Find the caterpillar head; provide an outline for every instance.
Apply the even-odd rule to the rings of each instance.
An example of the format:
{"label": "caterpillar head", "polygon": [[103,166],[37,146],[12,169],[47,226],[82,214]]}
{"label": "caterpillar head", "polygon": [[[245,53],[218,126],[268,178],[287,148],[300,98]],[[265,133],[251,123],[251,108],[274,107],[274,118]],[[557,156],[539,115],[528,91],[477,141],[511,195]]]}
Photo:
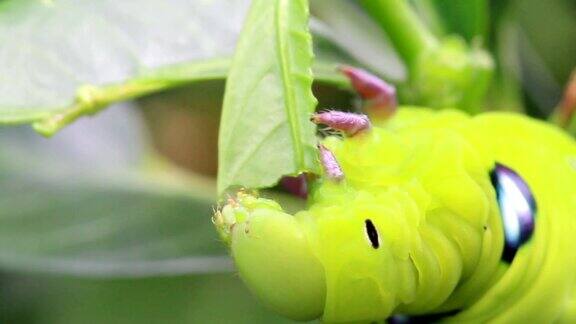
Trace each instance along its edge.
{"label": "caterpillar head", "polygon": [[278,204],[271,200],[260,198],[240,191],[235,199],[231,199],[222,209],[215,214],[214,222],[223,240],[228,243],[240,275],[254,293],[268,306],[282,315],[298,320],[307,320],[317,318],[323,313],[326,290],[326,285],[324,268],[314,252],[304,227],[297,218],[284,212]]}

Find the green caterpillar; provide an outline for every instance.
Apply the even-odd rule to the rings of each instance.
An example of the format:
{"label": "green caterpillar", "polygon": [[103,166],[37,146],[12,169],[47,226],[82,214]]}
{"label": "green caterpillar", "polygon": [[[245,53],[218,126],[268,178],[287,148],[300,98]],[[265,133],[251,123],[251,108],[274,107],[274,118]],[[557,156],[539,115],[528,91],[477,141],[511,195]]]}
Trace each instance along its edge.
{"label": "green caterpillar", "polygon": [[[343,131],[345,137],[329,136],[322,140],[319,152],[325,173],[311,182],[307,209],[292,215],[286,213],[276,202],[242,192],[216,213],[214,220],[223,240],[229,245],[239,273],[250,289],[267,305],[284,316],[298,320],[320,319],[328,323],[369,323],[390,318],[404,323],[413,317],[437,314],[433,320],[458,323],[576,323],[576,142],[554,126],[517,114],[497,112],[471,116],[455,110],[433,111],[425,108],[400,107],[393,117],[377,118],[377,109],[371,110],[372,123],[363,116],[345,113],[316,115],[315,121]],[[370,100],[366,85],[377,81],[364,78],[351,79],[361,94]],[[389,88],[385,100],[389,113],[392,93]],[[378,108],[378,97],[373,95],[372,106]]]}

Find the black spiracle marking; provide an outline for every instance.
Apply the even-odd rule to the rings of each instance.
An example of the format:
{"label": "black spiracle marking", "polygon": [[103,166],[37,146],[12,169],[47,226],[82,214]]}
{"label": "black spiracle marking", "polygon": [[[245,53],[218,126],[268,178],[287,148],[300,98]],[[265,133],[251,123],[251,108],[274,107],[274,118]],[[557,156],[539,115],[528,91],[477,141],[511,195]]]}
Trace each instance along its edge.
{"label": "black spiracle marking", "polygon": [[366,232],[373,248],[376,249],[379,247],[379,240],[378,233],[374,225],[370,219],[366,219],[365,222]]}
{"label": "black spiracle marking", "polygon": [[388,324],[425,324],[438,323],[447,318],[456,315],[461,311],[458,309],[442,313],[435,314],[421,315],[412,316],[402,315],[394,315],[387,319],[386,322]]}

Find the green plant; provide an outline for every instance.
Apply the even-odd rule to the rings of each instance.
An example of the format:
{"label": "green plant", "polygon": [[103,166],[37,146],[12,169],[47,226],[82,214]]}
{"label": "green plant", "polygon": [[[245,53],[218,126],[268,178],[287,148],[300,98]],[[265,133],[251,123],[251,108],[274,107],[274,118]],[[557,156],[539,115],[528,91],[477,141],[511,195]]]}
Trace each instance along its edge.
{"label": "green plant", "polygon": [[[209,221],[218,191],[214,178],[216,130],[223,96],[223,80],[230,74],[221,133],[219,192],[234,184],[258,189],[273,186],[283,175],[320,171],[315,154],[315,126],[307,121],[314,108],[351,108],[354,97],[345,78],[335,68],[341,64],[361,66],[396,84],[402,102],[450,105],[472,109],[525,110],[531,115],[545,117],[556,104],[574,63],[575,52],[573,3],[564,0],[460,1],[413,1],[411,8],[401,1],[321,1],[256,1],[234,60],[232,55],[251,1],[245,0],[178,1],[7,0],[0,2],[0,123],[7,125],[29,125],[50,140],[39,137],[27,126],[1,128],[0,187],[4,193],[0,224],[0,266],[6,273],[1,278],[2,292],[10,302],[0,314],[9,322],[141,322],[141,318],[174,322],[211,321],[220,318],[242,322],[270,321],[270,315],[251,302],[244,288],[231,276],[232,266]],[[302,202],[272,189],[267,194],[280,196],[286,209],[298,209]],[[444,70],[437,60],[455,55],[462,66]],[[494,69],[487,96],[483,95],[490,65],[485,52],[491,52]],[[258,81],[258,70],[268,68],[265,81],[255,92],[246,87]],[[450,80],[451,86],[438,89],[426,82],[430,80]],[[162,287],[180,297],[168,300],[164,295],[149,292]],[[218,293],[218,281],[235,292],[228,295]],[[380,9],[387,4],[396,7],[388,18]],[[251,113],[235,111],[244,100]],[[148,296],[158,307],[153,309],[144,299],[133,296]],[[307,5],[311,7],[310,32],[307,26]],[[281,125],[274,134],[265,126]],[[202,309],[223,309],[216,315]],[[60,278],[43,277],[45,273],[57,274]],[[275,8],[277,15],[262,14]],[[191,291],[178,288],[190,284]]]}

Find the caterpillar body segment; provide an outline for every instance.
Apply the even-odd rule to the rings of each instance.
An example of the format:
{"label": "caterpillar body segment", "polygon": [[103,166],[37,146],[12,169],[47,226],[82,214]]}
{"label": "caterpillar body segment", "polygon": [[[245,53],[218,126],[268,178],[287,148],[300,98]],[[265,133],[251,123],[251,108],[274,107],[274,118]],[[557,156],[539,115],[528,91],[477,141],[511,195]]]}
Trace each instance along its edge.
{"label": "caterpillar body segment", "polygon": [[[321,145],[332,157],[343,177],[335,181],[331,170],[311,184],[307,209],[292,216],[284,212],[276,202],[243,193],[217,213],[215,222],[230,247],[241,277],[264,302],[285,316],[301,320],[319,318],[328,323],[368,323],[399,314],[406,316],[426,316],[430,314],[448,314],[439,321],[459,323],[540,323],[576,321],[574,289],[576,284],[576,143],[556,127],[518,115],[506,113],[488,113],[472,117],[461,112],[448,110],[439,112],[417,107],[401,107],[392,119],[375,122],[371,128],[356,136],[324,138]],[[519,235],[524,238],[507,257],[506,251]],[[532,227],[522,225],[527,213],[532,219]]]}

